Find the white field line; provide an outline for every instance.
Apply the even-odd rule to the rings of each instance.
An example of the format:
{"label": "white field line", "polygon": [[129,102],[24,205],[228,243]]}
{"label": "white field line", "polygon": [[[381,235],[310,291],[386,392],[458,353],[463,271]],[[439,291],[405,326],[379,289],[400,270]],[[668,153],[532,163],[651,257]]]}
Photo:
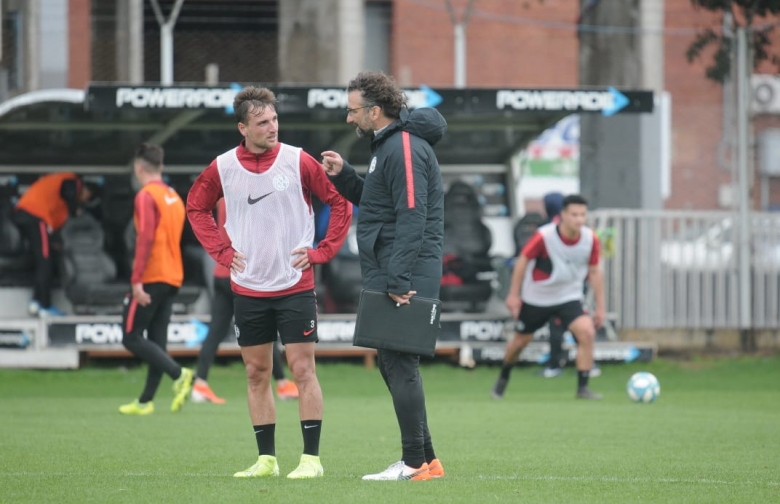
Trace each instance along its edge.
{"label": "white field line", "polygon": [[649,483],[682,484],[723,485],[757,485],[780,486],[780,482],[776,481],[762,482],[747,480],[725,480],[702,478],[658,478],[593,476],[559,476],[519,475],[478,475],[478,479],[491,480],[518,480],[541,481],[560,481],[583,482],[622,483]]}
{"label": "white field line", "polygon": [[[46,477],[86,477],[93,476],[104,477],[105,473],[73,472],[40,472],[25,471],[21,472],[0,472],[0,478],[29,477],[29,478]],[[119,473],[114,473],[111,477],[130,477],[149,478],[166,477],[170,475],[158,472],[123,472]],[[232,478],[233,474],[223,473],[176,473],[175,476],[195,478],[214,477],[228,477]]]}
{"label": "white field line", "polygon": [[[476,479],[487,480],[548,481],[631,484],[636,483],[687,484],[712,485],[753,485],[780,486],[780,481],[761,482],[749,480],[725,480],[702,478],[653,478],[631,477],[615,477],[605,476],[599,477],[539,475],[477,475]],[[103,474],[91,473],[61,472],[42,472],[22,471],[20,472],[0,472],[0,478],[23,478],[103,476]],[[176,477],[201,478],[232,478],[232,474],[224,473],[216,473],[197,472],[193,473],[176,473]],[[157,472],[126,472],[114,474],[114,477],[147,478],[156,478],[168,475]],[[458,475],[457,480],[467,479]],[[345,479],[343,476],[336,479]]]}

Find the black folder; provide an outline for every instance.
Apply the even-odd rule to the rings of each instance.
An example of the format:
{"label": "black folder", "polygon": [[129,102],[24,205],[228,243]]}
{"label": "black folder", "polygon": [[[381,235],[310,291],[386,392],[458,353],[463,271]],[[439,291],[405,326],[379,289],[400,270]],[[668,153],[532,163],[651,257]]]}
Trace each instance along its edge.
{"label": "black folder", "polygon": [[427,356],[434,356],[436,341],[440,333],[441,300],[413,296],[409,304],[398,306],[387,293],[363,289],[360,295],[353,344],[357,346],[379,349],[385,349]]}

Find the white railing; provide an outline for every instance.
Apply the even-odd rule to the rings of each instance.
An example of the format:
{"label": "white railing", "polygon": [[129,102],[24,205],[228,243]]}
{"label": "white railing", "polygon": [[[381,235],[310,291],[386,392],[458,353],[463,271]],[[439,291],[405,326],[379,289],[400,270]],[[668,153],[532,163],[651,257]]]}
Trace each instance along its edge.
{"label": "white railing", "polygon": [[[620,327],[641,329],[686,328],[740,328],[739,239],[739,233],[735,230],[736,214],[727,212],[647,211],[639,210],[601,210],[590,213],[591,224],[601,234],[605,252],[604,269],[608,311],[615,313]],[[750,218],[750,286],[751,328],[780,328],[780,214],[753,213]]]}

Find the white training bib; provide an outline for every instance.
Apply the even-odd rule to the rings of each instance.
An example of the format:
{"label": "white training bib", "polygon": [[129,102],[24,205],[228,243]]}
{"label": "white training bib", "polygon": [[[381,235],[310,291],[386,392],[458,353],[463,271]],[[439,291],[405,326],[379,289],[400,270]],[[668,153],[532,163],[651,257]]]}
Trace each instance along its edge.
{"label": "white training bib", "polygon": [[246,256],[246,269],[241,273],[231,273],[231,278],[237,285],[258,291],[271,292],[283,290],[293,286],[300,280],[302,273],[291,266],[293,260],[292,251],[297,248],[312,248],[314,234],[314,219],[310,207],[304,199],[300,171],[300,155],[301,149],[281,144],[277,157],[270,169],[260,174],[250,172],[243,167],[237,157],[236,148],[217,157],[217,166],[223,189],[226,207],[226,230],[234,249]]}
{"label": "white training bib", "polygon": [[539,228],[539,232],[543,238],[546,250],[552,263],[552,272],[549,278],[537,281],[533,280],[533,270],[535,266],[535,259],[530,261],[525,274],[521,295],[523,301],[536,306],[552,306],[571,301],[583,300],[583,282],[587,278],[594,240],[593,231],[589,228],[582,226],[580,239],[573,245],[568,245],[564,243],[558,233],[556,224],[550,223]]}

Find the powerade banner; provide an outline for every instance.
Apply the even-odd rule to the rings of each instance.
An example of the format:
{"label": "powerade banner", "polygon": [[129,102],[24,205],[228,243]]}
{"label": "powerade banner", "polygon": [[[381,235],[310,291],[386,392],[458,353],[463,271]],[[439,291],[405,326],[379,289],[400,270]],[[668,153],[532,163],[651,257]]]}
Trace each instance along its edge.
{"label": "powerade banner", "polygon": [[[500,362],[504,358],[505,338],[512,336],[512,324],[502,319],[478,319],[474,320],[443,320],[440,344],[467,348],[475,362]],[[120,348],[122,343],[122,327],[117,321],[69,322],[51,322],[48,329],[49,344],[53,347],[95,347]],[[618,362],[651,361],[654,355],[654,347],[648,344],[608,341],[598,337],[593,351],[595,359],[601,362]],[[168,343],[173,347],[198,349],[207,335],[208,326],[200,320],[191,319],[187,321],[174,321],[168,325]],[[329,344],[351,345],[354,332],[355,319],[332,319],[318,321],[319,345],[326,349]],[[535,339],[521,354],[519,361],[542,364],[549,359],[548,331],[544,328],[535,334]],[[0,338],[0,343],[12,343],[13,347],[25,347],[30,339],[21,333]],[[571,337],[567,337],[563,347],[569,351],[569,359],[573,361],[576,354],[576,345]],[[232,331],[223,342],[229,345],[237,345]]]}
{"label": "powerade banner", "polygon": [[[49,342],[53,346],[80,345],[121,345],[123,332],[120,323],[115,320],[105,320],[70,322],[53,320],[48,327]],[[503,342],[513,334],[513,326],[511,322],[498,318],[484,318],[467,320],[441,320],[441,342],[463,342],[478,343]],[[168,327],[168,342],[175,345],[183,345],[189,347],[199,346],[208,335],[208,325],[200,320],[192,318],[188,320],[172,321]],[[317,332],[320,343],[352,343],[355,321],[353,317],[323,319],[318,320]],[[546,341],[549,333],[546,326],[535,333],[535,340]],[[230,343],[236,341],[232,330],[224,341]],[[606,339],[600,331],[597,339]]]}
{"label": "powerade banner", "polygon": [[25,330],[0,330],[0,348],[26,348],[31,342],[31,337]]}
{"label": "powerade banner", "polygon": [[[480,342],[489,341],[497,342],[505,341],[505,331],[511,330],[511,326],[507,325],[503,319],[491,319],[487,320],[465,320],[461,321],[453,320],[441,320],[441,335],[438,341],[445,341],[449,342],[462,341]],[[320,343],[352,343],[355,325],[355,319],[350,320],[319,320],[317,330]]]}
{"label": "powerade banner", "polygon": [[605,116],[610,116],[625,110],[632,102],[627,95],[609,86],[606,90],[499,90],[496,95],[496,106],[499,110],[512,109],[520,111],[528,110],[582,112],[591,112],[600,113]]}
{"label": "powerade banner", "polygon": [[[101,345],[114,346],[121,345],[123,333],[121,323],[114,321],[74,322],[61,322],[53,321],[48,328],[50,346],[90,345]],[[442,341],[501,342],[505,337],[505,330],[512,330],[510,326],[500,319],[491,320],[442,321]],[[208,324],[196,319],[185,321],[174,321],[168,325],[168,342],[173,345],[183,345],[187,347],[195,347],[200,345],[208,333]],[[320,343],[352,343],[355,323],[354,319],[319,320],[317,330]],[[233,343],[237,342],[232,330],[224,342]]]}
{"label": "powerade banner", "polygon": [[[51,323],[48,328],[49,342],[51,346],[94,345],[121,346],[123,333],[121,324],[117,322],[80,322],[76,323],[56,322]],[[183,322],[171,322],[168,327],[168,343],[175,345],[183,345],[187,347],[198,347],[205,338],[208,332],[208,325],[196,319]],[[223,341],[230,342],[236,342],[232,333]]]}
{"label": "powerade banner", "polygon": [[[437,107],[442,113],[491,114],[514,112],[550,112],[593,113],[609,116],[620,113],[644,113],[653,111],[653,92],[621,90],[610,87],[603,89],[433,89],[426,86],[404,89],[410,108]],[[227,87],[187,86],[92,86],[88,88],[85,106],[89,109],[98,110],[133,109],[138,110],[216,110],[231,114],[233,99],[244,86],[234,83]],[[347,93],[344,88],[330,87],[269,87],[276,93],[280,113],[305,113],[318,110],[330,110],[342,113],[347,109]]]}
{"label": "powerade banner", "polygon": [[[597,341],[594,346],[594,360],[600,362],[628,363],[633,362],[650,362],[654,356],[654,348],[647,344],[624,342],[609,342]],[[476,346],[471,350],[473,362],[482,363],[499,363],[503,361],[505,354],[505,345],[491,345]],[[525,347],[518,360],[522,362],[544,364],[549,360],[549,344],[542,342],[533,342]],[[566,342],[563,347],[568,353],[568,362],[574,362],[576,355],[576,346]]]}

